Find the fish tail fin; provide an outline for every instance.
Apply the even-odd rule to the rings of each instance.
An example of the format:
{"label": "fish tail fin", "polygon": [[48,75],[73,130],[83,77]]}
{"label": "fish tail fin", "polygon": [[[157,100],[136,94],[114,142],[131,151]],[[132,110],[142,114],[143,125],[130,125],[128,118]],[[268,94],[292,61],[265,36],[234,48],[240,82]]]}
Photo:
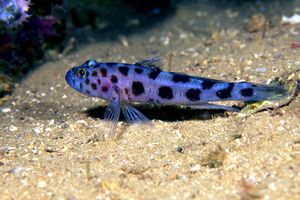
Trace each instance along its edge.
{"label": "fish tail fin", "polygon": [[282,86],[272,85],[252,84],[251,83],[253,91],[252,95],[251,92],[252,91],[248,88],[245,88],[240,90],[240,94],[245,97],[244,101],[264,101],[266,100],[271,101],[275,101],[280,99],[284,97],[286,97],[288,91],[283,87]]}

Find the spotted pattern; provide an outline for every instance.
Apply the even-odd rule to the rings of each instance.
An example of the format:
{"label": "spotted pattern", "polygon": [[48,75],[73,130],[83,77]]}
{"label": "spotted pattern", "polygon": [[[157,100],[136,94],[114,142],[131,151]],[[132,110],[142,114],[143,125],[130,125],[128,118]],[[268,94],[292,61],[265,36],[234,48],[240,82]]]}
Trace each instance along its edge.
{"label": "spotted pattern", "polygon": [[100,85],[101,84],[101,80],[99,79],[97,79],[97,84]]}
{"label": "spotted pattern", "polygon": [[137,74],[142,74],[143,73],[143,69],[139,68],[136,68],[134,69]]}
{"label": "spotted pattern", "polygon": [[103,68],[102,69],[101,67],[100,72],[102,76],[102,77],[106,77],[107,75],[107,69]]}
{"label": "spotted pattern", "polygon": [[85,91],[87,92],[85,93],[90,94],[90,91],[88,90]]}
{"label": "spotted pattern", "polygon": [[245,97],[248,97],[252,96],[254,92],[252,88],[245,88],[246,89],[242,89],[240,92],[241,95]]}
{"label": "spotted pattern", "polygon": [[90,82],[90,81],[87,77],[87,79],[85,79],[85,83],[87,86]]}
{"label": "spotted pattern", "polygon": [[202,85],[202,89],[205,90],[211,89],[216,82],[212,80],[206,79],[208,80],[203,80]]}
{"label": "spotted pattern", "polygon": [[97,90],[97,84],[96,83],[92,83],[91,86],[93,90]]}
{"label": "spotted pattern", "polygon": [[118,82],[118,78],[114,75],[112,75],[111,78],[111,82],[113,83],[117,83]]}
{"label": "spotted pattern", "polygon": [[162,86],[159,88],[159,92],[158,94],[161,98],[165,99],[169,99],[169,100],[173,98],[173,92],[171,88],[167,86]]}
{"label": "spotted pattern", "polygon": [[97,71],[94,70],[91,75],[92,76],[97,77]]}
{"label": "spotted pattern", "polygon": [[79,87],[81,91],[83,87],[82,85],[82,82],[80,82]]}
{"label": "spotted pattern", "polygon": [[220,90],[216,92],[216,95],[221,99],[226,99],[230,97],[231,97],[231,93],[233,89],[234,85],[234,83],[229,83],[227,88],[223,89]]}
{"label": "spotted pattern", "polygon": [[121,66],[117,69],[119,69],[119,72],[125,76],[129,75],[128,74],[129,68],[126,66]]}
{"label": "spotted pattern", "polygon": [[160,73],[161,72],[160,68],[156,67],[153,67],[152,71],[150,72],[148,77],[151,79],[155,80]]}
{"label": "spotted pattern", "polygon": [[128,88],[125,88],[125,94],[128,95],[129,93],[129,92]]}
{"label": "spotted pattern", "polygon": [[189,82],[190,81],[190,77],[188,75],[182,74],[174,74],[172,78],[172,81],[176,83],[180,82],[185,83]]}
{"label": "spotted pattern", "polygon": [[132,93],[136,96],[138,96],[144,93],[145,91],[144,87],[142,83],[138,81],[133,81],[132,86]]}
{"label": "spotted pattern", "polygon": [[191,101],[199,101],[200,99],[201,90],[197,88],[193,88],[189,89],[186,93],[186,97]]}
{"label": "spotted pattern", "polygon": [[103,85],[102,90],[103,92],[107,92],[108,91],[108,87],[104,86]]}

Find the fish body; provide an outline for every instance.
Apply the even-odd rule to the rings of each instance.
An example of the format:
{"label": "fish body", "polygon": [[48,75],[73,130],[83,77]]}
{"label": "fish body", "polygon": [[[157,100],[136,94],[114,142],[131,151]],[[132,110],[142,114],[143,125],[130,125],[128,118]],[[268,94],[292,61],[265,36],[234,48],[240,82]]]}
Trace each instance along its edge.
{"label": "fish body", "polygon": [[274,96],[284,94],[285,90],[282,87],[257,84],[246,82],[227,82],[219,80],[187,75],[185,74],[162,71],[157,65],[158,59],[152,58],[153,59],[144,60],[134,64],[121,63],[115,62],[103,63],[99,63],[94,60],[89,60],[77,67],[75,67],[68,71],[65,78],[69,85],[78,91],[87,95],[101,98],[111,102],[108,110],[112,112],[110,117],[106,112],[105,118],[111,120],[117,114],[119,119],[120,111],[122,110],[128,122],[137,122],[144,121],[148,119],[130,105],[132,102],[163,104],[164,105],[180,105],[198,108],[217,109],[223,109],[233,111],[238,111],[233,107],[210,104],[209,102],[230,100],[249,101],[273,100]]}

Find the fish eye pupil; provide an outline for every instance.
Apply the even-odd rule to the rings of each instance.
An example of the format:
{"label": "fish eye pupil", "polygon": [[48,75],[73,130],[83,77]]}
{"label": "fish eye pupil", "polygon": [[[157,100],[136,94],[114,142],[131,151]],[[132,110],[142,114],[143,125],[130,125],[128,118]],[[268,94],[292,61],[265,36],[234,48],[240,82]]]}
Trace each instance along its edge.
{"label": "fish eye pupil", "polygon": [[79,75],[77,76],[81,78],[84,77],[86,74],[86,70],[82,68],[80,68],[77,73]]}

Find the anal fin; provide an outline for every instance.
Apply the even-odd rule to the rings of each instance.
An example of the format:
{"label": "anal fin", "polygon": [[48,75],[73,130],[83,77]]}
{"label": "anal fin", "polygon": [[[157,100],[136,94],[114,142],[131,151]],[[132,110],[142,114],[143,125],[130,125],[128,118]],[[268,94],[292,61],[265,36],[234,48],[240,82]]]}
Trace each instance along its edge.
{"label": "anal fin", "polygon": [[126,121],[130,124],[139,123],[146,123],[150,124],[151,123],[150,120],[139,111],[133,107],[129,105],[123,105],[122,108],[123,113]]}
{"label": "anal fin", "polygon": [[237,109],[230,106],[219,105],[215,104],[207,103],[200,103],[202,104],[192,105],[187,106],[192,108],[199,109],[217,109],[229,111],[233,112],[237,112],[241,111]]}

